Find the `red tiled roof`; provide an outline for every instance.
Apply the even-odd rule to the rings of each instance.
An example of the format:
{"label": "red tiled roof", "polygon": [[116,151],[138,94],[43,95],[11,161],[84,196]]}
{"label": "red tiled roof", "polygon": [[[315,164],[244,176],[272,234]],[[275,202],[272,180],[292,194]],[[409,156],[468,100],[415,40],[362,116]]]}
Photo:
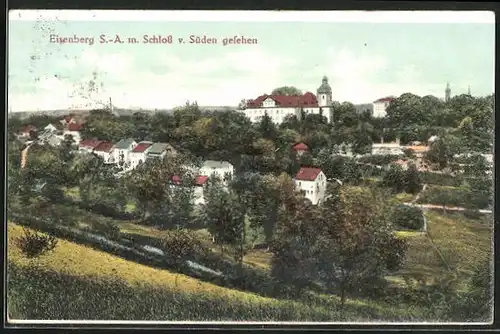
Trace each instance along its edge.
{"label": "red tiled roof", "polygon": [[132,152],[137,153],[142,153],[152,145],[152,143],[139,143],[132,151]]}
{"label": "red tiled roof", "polygon": [[82,124],[72,123],[71,122],[68,126],[68,130],[71,131],[80,131],[82,128]]}
{"label": "red tiled roof", "polygon": [[94,149],[94,151],[105,152],[110,152],[113,146],[113,145],[111,142],[107,141],[101,141]]}
{"label": "red tiled roof", "polygon": [[81,141],[79,145],[81,147],[96,148],[102,141],[94,139],[87,139],[82,141]]}
{"label": "red tiled roof", "polygon": [[195,180],[195,184],[198,185],[204,185],[208,180],[208,176],[196,176]]}
{"label": "red tiled roof", "polygon": [[295,177],[296,180],[309,181],[314,181],[321,172],[321,169],[319,168],[306,167],[302,167],[298,172]]}
{"label": "red tiled roof", "polygon": [[296,151],[307,151],[309,149],[307,145],[303,143],[299,143],[295,144],[292,148]]}
{"label": "red tiled roof", "polygon": [[[200,186],[204,185],[207,181],[208,180],[208,176],[196,176],[194,181],[195,185],[199,185]],[[170,178],[170,179],[173,183],[178,184],[182,183],[181,182],[181,178],[177,175],[175,175]]]}
{"label": "red tiled roof", "polygon": [[25,125],[21,131],[20,132],[24,133],[28,133],[32,131],[36,131],[37,129],[36,127],[30,124],[29,125]]}
{"label": "red tiled roof", "polygon": [[381,98],[373,102],[373,103],[386,102],[390,102],[395,99],[393,98],[395,97],[383,97],[385,98]]}
{"label": "red tiled roof", "polygon": [[269,95],[265,94],[261,96],[254,100],[248,102],[246,107],[255,108],[262,107],[262,102],[268,98],[270,98],[274,100],[278,106],[283,107],[318,107],[318,103],[317,99],[315,95],[309,92],[305,93],[305,94],[297,96],[275,95]]}

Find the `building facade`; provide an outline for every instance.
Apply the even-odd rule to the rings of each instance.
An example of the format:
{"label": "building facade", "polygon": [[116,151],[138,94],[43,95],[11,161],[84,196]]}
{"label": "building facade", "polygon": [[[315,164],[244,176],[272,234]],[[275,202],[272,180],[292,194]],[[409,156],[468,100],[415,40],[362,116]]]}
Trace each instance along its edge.
{"label": "building facade", "polygon": [[387,107],[389,106],[390,102],[394,100],[394,97],[385,97],[377,100],[373,102],[373,115],[371,115],[375,118],[382,118],[386,116]]}
{"label": "building facade", "polygon": [[307,91],[305,94],[296,96],[280,95],[270,95],[264,94],[253,100],[247,102],[243,112],[252,122],[259,122],[266,114],[275,123],[279,124],[284,122],[288,116],[293,115],[300,119],[302,115],[314,114],[323,115],[329,123],[332,117],[331,113],[332,97],[332,90],[329,84],[326,76],[323,77],[321,86],[317,90],[317,95]]}
{"label": "building facade", "polygon": [[320,204],[324,199],[326,195],[327,180],[325,175],[320,168],[302,167],[298,172],[293,180],[297,189],[302,192],[303,192],[305,197],[312,202],[313,206],[314,205]]}
{"label": "building facade", "polygon": [[226,161],[220,161],[206,160],[203,164],[200,169],[198,174],[201,176],[205,176],[210,177],[214,175],[222,181],[226,181],[232,179],[234,172],[234,168],[232,164]]}

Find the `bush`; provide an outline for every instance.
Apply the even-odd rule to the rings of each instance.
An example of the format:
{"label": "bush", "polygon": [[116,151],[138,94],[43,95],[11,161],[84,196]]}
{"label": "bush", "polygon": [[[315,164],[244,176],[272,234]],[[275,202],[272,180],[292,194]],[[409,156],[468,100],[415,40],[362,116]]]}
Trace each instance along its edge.
{"label": "bush", "polygon": [[418,230],[422,229],[424,225],[424,219],[422,210],[420,208],[403,205],[395,206],[392,216],[393,223],[397,226],[405,229]]}
{"label": "bush", "polygon": [[418,203],[434,204],[437,205],[453,207],[465,207],[471,210],[474,209],[482,209],[487,208],[491,201],[491,195],[472,191],[469,189],[463,187],[451,188],[447,188],[436,186],[428,186],[426,190],[419,199]]}
{"label": "bush", "polygon": [[113,240],[118,240],[120,237],[120,230],[118,226],[116,224],[109,222],[98,220],[92,223],[92,231],[102,234],[107,238]]}
{"label": "bush", "polygon": [[359,162],[364,163],[378,165],[386,165],[391,163],[400,159],[402,157],[395,155],[388,155],[376,154],[374,155],[366,155],[359,158],[358,159]]}
{"label": "bush", "polygon": [[460,186],[462,182],[461,178],[452,175],[446,174],[441,174],[429,172],[420,172],[420,175],[422,179],[422,182],[428,184],[432,184],[444,186],[451,186],[456,187]]}
{"label": "bush", "polygon": [[208,250],[204,246],[201,240],[194,232],[183,229],[177,229],[175,230],[167,231],[167,233],[162,240],[162,247],[167,255],[167,261],[173,264],[178,264],[183,261],[190,259],[196,259],[198,256],[206,254]]}
{"label": "bush", "polygon": [[478,210],[468,209],[464,211],[463,210],[463,215],[467,218],[475,220],[481,219],[483,216],[483,214]]}
{"label": "bush", "polygon": [[57,243],[57,239],[55,237],[41,233],[35,232],[31,232],[27,229],[23,229],[24,235],[17,239],[17,245],[25,255],[29,258],[33,258],[38,257],[47,252],[52,250],[56,247]]}

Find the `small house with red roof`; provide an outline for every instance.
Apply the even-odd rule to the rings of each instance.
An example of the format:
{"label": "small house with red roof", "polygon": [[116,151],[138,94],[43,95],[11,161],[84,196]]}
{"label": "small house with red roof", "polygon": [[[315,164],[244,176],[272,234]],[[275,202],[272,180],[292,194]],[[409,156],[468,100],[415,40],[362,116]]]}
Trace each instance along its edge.
{"label": "small house with red roof", "polygon": [[81,140],[81,131],[83,127],[83,125],[79,123],[73,122],[71,122],[66,125],[64,130],[63,133],[64,136],[68,135],[72,135],[73,141],[77,144],[79,144]]}
{"label": "small house with red roof", "polygon": [[16,133],[17,138],[20,138],[25,139],[30,138],[30,137],[32,133],[36,133],[38,130],[34,125],[28,124],[21,129]]}
{"label": "small house with red roof", "polygon": [[297,189],[304,193],[305,197],[311,201],[313,205],[317,205],[324,199],[326,194],[327,181],[325,175],[320,168],[312,167],[301,167],[295,176],[293,180]]}
{"label": "small house with red roof", "polygon": [[[194,178],[194,185],[193,183],[194,189],[193,196],[194,204],[196,205],[200,205],[205,203],[204,193],[205,187],[207,184],[209,177],[207,176],[199,175]],[[185,185],[187,184],[182,185],[181,181],[181,177],[177,175],[173,175],[170,179],[170,183],[171,187],[187,186]]]}
{"label": "small house with red roof", "polygon": [[102,141],[94,148],[93,153],[94,153],[99,156],[104,160],[104,163],[113,163],[112,156],[113,147],[114,147],[113,143],[109,141]]}
{"label": "small house with red roof", "polygon": [[326,76],[323,78],[321,86],[317,90],[316,96],[312,92],[307,92],[302,95],[291,96],[287,95],[271,95],[265,94],[247,102],[243,113],[253,122],[259,122],[267,114],[273,122],[279,124],[286,120],[287,116],[294,115],[299,119],[303,110],[305,115],[312,114],[321,114],[326,117],[328,122],[330,122],[331,116],[332,92]]}
{"label": "small house with red roof", "polygon": [[394,97],[390,96],[386,97],[380,98],[373,102],[373,114],[372,116],[376,118],[382,118],[386,116],[386,111],[389,105],[394,99]]}
{"label": "small house with red roof", "polygon": [[147,155],[149,150],[153,144],[153,142],[147,141],[141,141],[129,152],[128,156],[130,168],[133,169],[137,167],[140,164],[146,161]]}
{"label": "small house with red roof", "polygon": [[305,144],[301,142],[292,146],[292,150],[296,152],[297,156],[298,157],[299,157],[306,152],[310,151],[309,150],[309,147]]}
{"label": "small house with red roof", "polygon": [[86,139],[79,142],[79,152],[88,153],[92,153],[94,150],[102,141],[95,139]]}

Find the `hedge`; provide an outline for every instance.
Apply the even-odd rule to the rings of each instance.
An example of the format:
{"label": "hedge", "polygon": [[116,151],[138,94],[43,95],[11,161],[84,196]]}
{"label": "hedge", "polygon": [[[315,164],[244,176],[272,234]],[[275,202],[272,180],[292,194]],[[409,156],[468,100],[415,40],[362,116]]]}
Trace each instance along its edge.
{"label": "hedge", "polygon": [[462,179],[459,177],[454,176],[449,174],[444,174],[428,172],[420,172],[421,177],[424,184],[431,184],[445,186],[459,187],[462,183]]}
{"label": "hedge", "polygon": [[417,203],[426,204],[431,204],[454,207],[464,207],[470,209],[486,209],[491,204],[492,198],[492,194],[487,194],[479,192],[474,192],[462,187],[450,188],[446,188],[438,186],[431,186],[433,185],[427,187],[426,191],[422,193]]}
{"label": "hedge", "polygon": [[404,205],[399,205],[394,208],[392,216],[393,223],[398,227],[404,229],[417,230],[421,230],[424,225],[424,219],[422,210],[420,208]]}

